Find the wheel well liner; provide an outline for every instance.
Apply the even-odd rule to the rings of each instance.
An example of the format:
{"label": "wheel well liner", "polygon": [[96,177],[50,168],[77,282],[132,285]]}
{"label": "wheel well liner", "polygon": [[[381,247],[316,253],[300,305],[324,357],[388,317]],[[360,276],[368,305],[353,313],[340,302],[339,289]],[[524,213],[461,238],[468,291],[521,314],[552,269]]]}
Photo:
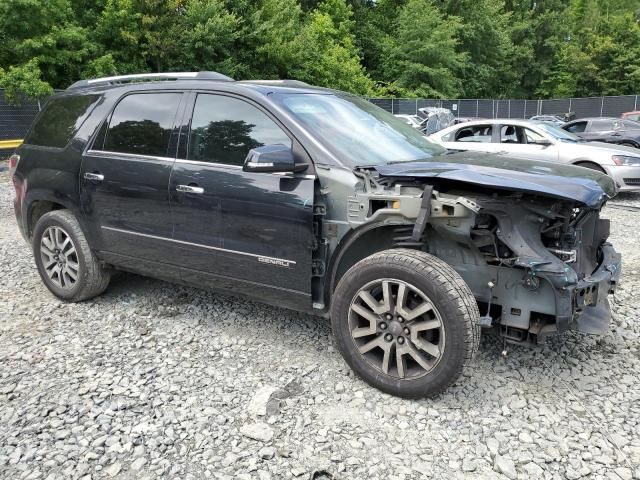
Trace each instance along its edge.
{"label": "wheel well liner", "polygon": [[34,200],[29,207],[27,217],[27,237],[32,238],[33,230],[38,220],[45,214],[52,211],[67,208],[63,205],[49,200]]}
{"label": "wheel well liner", "polygon": [[329,276],[328,281],[325,286],[325,295],[329,301],[340,279],[349,268],[359,261],[379,251],[394,247],[394,238],[396,234],[396,228],[400,226],[404,226],[409,224],[388,224],[374,223],[360,228],[349,233],[342,241],[333,255],[329,269]]}

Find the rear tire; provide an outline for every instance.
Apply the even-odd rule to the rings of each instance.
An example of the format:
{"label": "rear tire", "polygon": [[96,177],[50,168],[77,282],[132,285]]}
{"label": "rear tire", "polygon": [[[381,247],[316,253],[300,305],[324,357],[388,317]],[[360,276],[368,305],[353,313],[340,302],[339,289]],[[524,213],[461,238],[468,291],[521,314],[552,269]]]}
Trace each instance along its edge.
{"label": "rear tire", "polygon": [[468,286],[456,271],[440,259],[424,252],[406,249],[393,249],[377,253],[362,260],[349,269],[341,279],[334,293],[331,310],[331,321],[338,348],[350,367],[369,384],[389,394],[408,398],[431,397],[438,395],[455,382],[477,351],[480,337],[479,314],[476,301]]}
{"label": "rear tire", "polygon": [[85,236],[75,216],[69,210],[55,210],[40,217],[35,226],[32,241],[32,247],[37,268],[43,282],[55,296],[65,301],[77,302],[91,298],[100,294],[107,288],[110,278],[110,272],[102,267],[90,248]]}

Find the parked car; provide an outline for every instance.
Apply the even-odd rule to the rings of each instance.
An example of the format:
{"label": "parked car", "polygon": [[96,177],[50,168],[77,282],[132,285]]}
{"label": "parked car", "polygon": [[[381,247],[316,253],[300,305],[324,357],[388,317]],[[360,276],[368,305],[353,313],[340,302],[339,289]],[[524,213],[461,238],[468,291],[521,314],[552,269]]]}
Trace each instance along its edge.
{"label": "parked car", "polygon": [[550,123],[511,119],[496,119],[468,123],[448,128],[428,137],[448,149],[496,153],[504,153],[517,158],[542,160],[581,166],[605,173],[611,177],[622,191],[640,191],[640,153],[637,149],[598,142],[584,142],[578,137]]}
{"label": "parked car", "polygon": [[427,120],[417,115],[399,114],[395,114],[395,116],[403,121],[409,125],[415,128],[420,131],[426,130],[426,124]]}
{"label": "parked car", "polygon": [[563,116],[557,115],[538,115],[530,117],[530,121],[536,121],[549,123],[560,126],[564,124],[567,120]]}
{"label": "parked car", "polygon": [[562,126],[563,129],[574,134],[587,141],[594,141],[610,143],[631,147],[640,148],[640,123],[632,120],[626,120],[617,118],[599,117],[594,118],[584,118],[572,121],[567,123]]}
{"label": "parked car", "polygon": [[626,112],[621,115],[621,118],[634,121],[640,121],[640,111],[633,111],[631,112]]}
{"label": "parked car", "polygon": [[418,116],[426,120],[426,126],[422,131],[427,135],[429,135],[455,124],[455,117],[449,109],[437,107],[424,107],[418,109]]}
{"label": "parked car", "polygon": [[466,123],[469,122],[477,120],[482,120],[485,118],[481,117],[456,117],[454,120],[454,124]]}
{"label": "parked car", "polygon": [[14,204],[18,227],[31,248],[43,283],[58,299],[75,302],[93,298],[107,288],[113,271],[119,269],[204,288],[211,288],[330,318],[337,345],[348,364],[368,383],[390,394],[412,397],[436,395],[457,379],[478,348],[481,324],[512,342],[528,344],[567,330],[606,331],[610,316],[607,296],[614,291],[620,274],[620,256],[608,242],[609,222],[599,217],[601,208],[617,191],[607,175],[571,166],[476,153],[449,153],[400,120],[364,99],[344,93],[286,82],[238,82],[214,72],[134,75],[79,81],[49,100],[9,164],[16,195]]}

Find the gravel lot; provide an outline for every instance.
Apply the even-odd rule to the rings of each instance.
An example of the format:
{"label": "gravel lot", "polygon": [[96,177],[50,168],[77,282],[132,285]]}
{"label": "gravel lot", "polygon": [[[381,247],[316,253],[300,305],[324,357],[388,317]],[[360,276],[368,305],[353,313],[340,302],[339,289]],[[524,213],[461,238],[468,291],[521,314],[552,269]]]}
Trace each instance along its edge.
{"label": "gravel lot", "polygon": [[502,356],[503,344],[486,336],[471,369],[455,386],[436,400],[408,401],[381,394],[354,377],[335,349],[328,321],[239,299],[124,274],[114,279],[105,295],[83,304],[65,304],[54,299],[40,282],[29,249],[20,236],[14,221],[8,173],[0,171],[0,477],[9,479],[102,478],[338,479],[501,478],[581,478],[640,479],[640,325],[639,320],[640,252],[637,247],[640,212],[625,207],[640,204],[640,195],[616,198],[605,214],[612,219],[613,241],[624,257],[623,282],[613,303],[614,317],[609,334],[601,338],[568,333],[539,348],[508,347],[507,357]]}

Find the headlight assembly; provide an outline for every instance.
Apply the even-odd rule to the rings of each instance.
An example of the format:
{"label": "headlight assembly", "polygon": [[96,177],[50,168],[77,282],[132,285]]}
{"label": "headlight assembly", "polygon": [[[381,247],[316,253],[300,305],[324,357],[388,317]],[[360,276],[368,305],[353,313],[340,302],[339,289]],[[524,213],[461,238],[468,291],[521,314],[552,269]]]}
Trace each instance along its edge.
{"label": "headlight assembly", "polygon": [[640,157],[620,155],[612,155],[612,159],[615,164],[619,166],[640,166]]}

